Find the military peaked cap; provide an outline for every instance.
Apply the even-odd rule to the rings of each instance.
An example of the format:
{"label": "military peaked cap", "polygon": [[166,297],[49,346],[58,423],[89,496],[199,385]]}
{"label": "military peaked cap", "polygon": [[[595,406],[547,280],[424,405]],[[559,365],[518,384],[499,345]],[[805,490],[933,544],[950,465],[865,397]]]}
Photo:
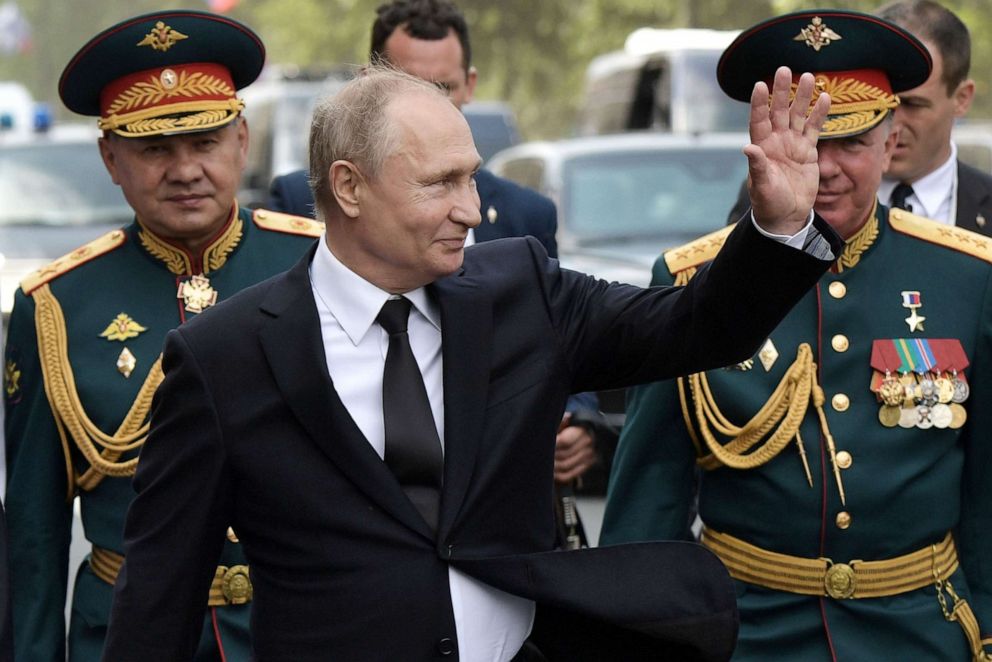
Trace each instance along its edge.
{"label": "military peaked cap", "polygon": [[932,59],[925,45],[902,28],[876,16],[845,10],[823,9],[797,12],[769,19],[743,31],[722,53],[717,70],[718,82],[726,94],[737,100],[749,101],[754,84],[759,81],[771,82],[778,67],[787,66],[792,70],[796,81],[803,72],[812,72],[816,77],[816,91],[830,93],[831,107],[820,138],[838,138],[864,133],[880,123],[899,102],[896,93],[916,87],[926,81],[932,69]]}
{"label": "military peaked cap", "polygon": [[231,122],[243,109],[243,102],[236,97],[236,91],[257,79],[264,63],[265,51],[260,38],[248,27],[227,17],[194,10],[174,10],[151,13],[128,19],[105,30],[87,42],[68,63],[59,80],[59,95],[69,109],[81,114],[99,116],[99,128],[127,137],[176,134],[213,129]]}

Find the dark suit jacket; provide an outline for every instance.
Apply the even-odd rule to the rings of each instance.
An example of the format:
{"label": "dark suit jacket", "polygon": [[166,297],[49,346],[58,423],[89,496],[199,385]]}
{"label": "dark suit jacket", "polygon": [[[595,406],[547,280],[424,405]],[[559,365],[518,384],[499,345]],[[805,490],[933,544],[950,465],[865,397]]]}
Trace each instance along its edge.
{"label": "dark suit jacket", "polygon": [[958,160],[958,187],[956,217],[956,226],[987,235],[992,235],[992,176]]}
{"label": "dark suit jacket", "polygon": [[[735,595],[723,568],[706,550],[692,543],[660,543],[555,553],[552,496],[553,439],[569,392],[618,387],[737,362],[751,355],[775,325],[830,264],[761,237],[748,223],[731,233],[721,254],[686,287],[648,290],[603,282],[559,267],[532,238],[482,243],[467,250],[462,270],[428,287],[441,311],[445,417],[444,489],[436,538],[344,408],[327,373],[318,318],[308,275],[309,255],[288,272],[246,290],[168,334],[164,356],[165,379],[156,396],[151,429],[134,482],[137,493],[125,526],[125,565],[118,580],[104,661],[143,662],[188,660],[200,635],[203,605],[228,524],[233,525],[251,565],[254,651],[258,661],[433,660],[456,639],[448,582],[449,564],[491,585],[538,602],[538,634],[581,621],[553,651],[550,659],[726,659],[732,650],[736,630]],[[568,646],[591,632],[581,646]]]}
{"label": "dark suit jacket", "polygon": [[[531,235],[538,239],[551,257],[557,257],[556,229],[557,225],[557,213],[554,203],[544,196],[485,170],[480,170],[475,178],[481,202],[482,223],[475,230],[476,241],[481,242],[501,238]],[[268,209],[310,217],[315,216],[313,198],[307,179],[307,171],[300,170],[272,179]]]}

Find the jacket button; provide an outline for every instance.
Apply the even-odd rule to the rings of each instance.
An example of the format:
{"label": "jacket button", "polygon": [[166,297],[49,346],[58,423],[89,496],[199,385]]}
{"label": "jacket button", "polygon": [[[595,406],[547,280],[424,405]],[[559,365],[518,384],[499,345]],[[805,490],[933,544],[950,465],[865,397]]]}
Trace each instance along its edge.
{"label": "jacket button", "polygon": [[847,289],[844,283],[837,281],[835,281],[830,283],[828,287],[829,294],[834,298],[839,299],[843,298],[847,294]]}
{"label": "jacket button", "polygon": [[832,337],[831,342],[832,347],[836,352],[841,353],[846,352],[849,347],[849,340],[844,334],[837,334]]}
{"label": "jacket button", "polygon": [[455,653],[456,649],[455,641],[451,638],[446,637],[439,640],[437,644],[437,651],[443,656],[449,656]]}
{"label": "jacket button", "polygon": [[842,393],[838,393],[832,397],[831,403],[834,409],[839,412],[844,412],[848,410],[850,406],[850,401],[848,396]]}
{"label": "jacket button", "polygon": [[837,527],[843,530],[848,529],[851,525],[852,521],[852,517],[847,511],[842,511],[837,514],[835,522]]}

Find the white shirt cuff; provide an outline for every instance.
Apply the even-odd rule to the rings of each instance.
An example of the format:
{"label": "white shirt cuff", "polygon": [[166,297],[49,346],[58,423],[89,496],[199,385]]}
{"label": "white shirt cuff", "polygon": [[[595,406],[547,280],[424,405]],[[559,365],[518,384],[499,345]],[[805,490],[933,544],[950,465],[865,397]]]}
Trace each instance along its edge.
{"label": "white shirt cuff", "polygon": [[783,235],[770,233],[762,229],[755,220],[753,214],[753,210],[750,214],[751,222],[758,232],[767,237],[774,240],[796,249],[803,250],[806,241],[807,235],[813,223],[815,213],[811,210],[809,214],[807,223],[803,228],[793,235]]}

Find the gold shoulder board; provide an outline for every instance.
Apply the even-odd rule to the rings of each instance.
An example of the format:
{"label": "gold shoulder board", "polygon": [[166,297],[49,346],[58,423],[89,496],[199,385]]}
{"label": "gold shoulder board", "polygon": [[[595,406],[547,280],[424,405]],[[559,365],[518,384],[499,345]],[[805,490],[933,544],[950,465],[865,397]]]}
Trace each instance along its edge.
{"label": "gold shoulder board", "polygon": [[25,293],[30,295],[32,291],[79,266],[97,257],[107,253],[124,244],[126,236],[124,230],[113,230],[59,258],[47,265],[25,277],[19,284]]}
{"label": "gold shoulder board", "polygon": [[891,226],[895,231],[964,253],[983,260],[992,263],[992,239],[977,233],[962,228],[946,225],[921,216],[915,215],[900,209],[889,209],[889,221]]}
{"label": "gold shoulder board", "polygon": [[324,229],[324,224],[309,218],[261,209],[253,211],[253,219],[256,225],[262,229],[290,234],[314,237],[319,237]]}
{"label": "gold shoulder board", "polygon": [[736,226],[730,225],[719,230],[703,236],[689,243],[665,252],[664,258],[670,273],[674,275],[691,268],[699,266],[713,259],[722,247],[727,237]]}

